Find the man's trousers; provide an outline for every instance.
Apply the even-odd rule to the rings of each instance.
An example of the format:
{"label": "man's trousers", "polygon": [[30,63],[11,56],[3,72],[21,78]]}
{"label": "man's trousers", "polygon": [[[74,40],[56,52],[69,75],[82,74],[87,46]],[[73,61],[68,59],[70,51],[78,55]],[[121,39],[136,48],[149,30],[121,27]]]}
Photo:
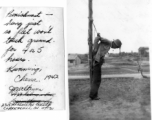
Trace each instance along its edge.
{"label": "man's trousers", "polygon": [[91,88],[89,97],[92,99],[99,97],[98,96],[98,90],[100,86],[101,80],[101,66],[102,64],[101,63],[97,63],[93,68],[93,75],[91,84]]}

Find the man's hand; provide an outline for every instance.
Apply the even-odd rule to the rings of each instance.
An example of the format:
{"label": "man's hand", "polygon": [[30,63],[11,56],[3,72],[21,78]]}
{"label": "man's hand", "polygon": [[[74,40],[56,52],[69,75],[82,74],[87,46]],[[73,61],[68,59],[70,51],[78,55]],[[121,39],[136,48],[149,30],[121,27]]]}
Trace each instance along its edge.
{"label": "man's hand", "polygon": [[105,62],[105,59],[103,58],[100,59],[100,63],[102,66]]}
{"label": "man's hand", "polygon": [[101,37],[96,37],[94,41],[93,49],[95,53],[96,51],[97,53],[97,51],[99,47],[99,42],[101,39]]}

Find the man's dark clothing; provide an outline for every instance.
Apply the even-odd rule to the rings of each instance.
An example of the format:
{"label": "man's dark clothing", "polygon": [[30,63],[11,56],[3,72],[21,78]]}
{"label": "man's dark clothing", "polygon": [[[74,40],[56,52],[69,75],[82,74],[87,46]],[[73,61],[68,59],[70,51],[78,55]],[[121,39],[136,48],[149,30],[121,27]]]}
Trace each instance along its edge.
{"label": "man's dark clothing", "polygon": [[94,99],[98,97],[98,90],[100,86],[101,80],[101,76],[102,72],[101,69],[102,65],[104,62],[104,57],[106,53],[110,50],[111,45],[111,41],[108,40],[100,37],[96,37],[94,42],[93,55],[94,53],[93,58],[93,76],[91,84],[91,88],[89,97],[92,99]]}
{"label": "man's dark clothing", "polygon": [[96,63],[96,64],[93,68],[93,78],[92,76],[93,79],[91,85],[90,95],[89,95],[91,99],[97,98],[98,96],[98,90],[100,86],[101,80],[101,73],[102,75],[101,67],[103,63],[103,61],[105,60],[101,59],[100,63]]}

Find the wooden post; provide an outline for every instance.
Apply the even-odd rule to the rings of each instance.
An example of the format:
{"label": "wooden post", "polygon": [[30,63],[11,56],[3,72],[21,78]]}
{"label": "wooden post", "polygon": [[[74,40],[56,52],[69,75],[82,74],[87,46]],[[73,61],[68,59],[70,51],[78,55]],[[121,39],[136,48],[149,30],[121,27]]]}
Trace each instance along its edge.
{"label": "wooden post", "polygon": [[93,18],[92,13],[93,15],[92,4],[92,0],[88,0],[89,2],[88,1],[89,5],[89,15],[88,20],[89,18],[88,29],[89,27],[88,32],[88,37],[89,51],[89,58],[90,72],[90,84],[92,81],[92,75],[93,71],[91,70],[93,70],[93,66],[92,53],[92,33],[93,29],[92,31]]}

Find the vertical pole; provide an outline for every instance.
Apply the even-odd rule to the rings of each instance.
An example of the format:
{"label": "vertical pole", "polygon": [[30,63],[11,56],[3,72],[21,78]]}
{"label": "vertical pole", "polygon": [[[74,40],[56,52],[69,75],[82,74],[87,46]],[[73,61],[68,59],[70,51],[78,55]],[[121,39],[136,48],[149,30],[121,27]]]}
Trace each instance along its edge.
{"label": "vertical pole", "polygon": [[88,0],[89,2],[88,1],[89,5],[89,15],[88,20],[89,18],[88,22],[89,20],[88,26],[89,30],[88,28],[88,37],[89,51],[89,58],[90,72],[90,84],[92,81],[92,76],[93,70],[93,66],[92,53],[92,30],[93,18],[92,13],[93,15],[92,4],[92,0]]}

